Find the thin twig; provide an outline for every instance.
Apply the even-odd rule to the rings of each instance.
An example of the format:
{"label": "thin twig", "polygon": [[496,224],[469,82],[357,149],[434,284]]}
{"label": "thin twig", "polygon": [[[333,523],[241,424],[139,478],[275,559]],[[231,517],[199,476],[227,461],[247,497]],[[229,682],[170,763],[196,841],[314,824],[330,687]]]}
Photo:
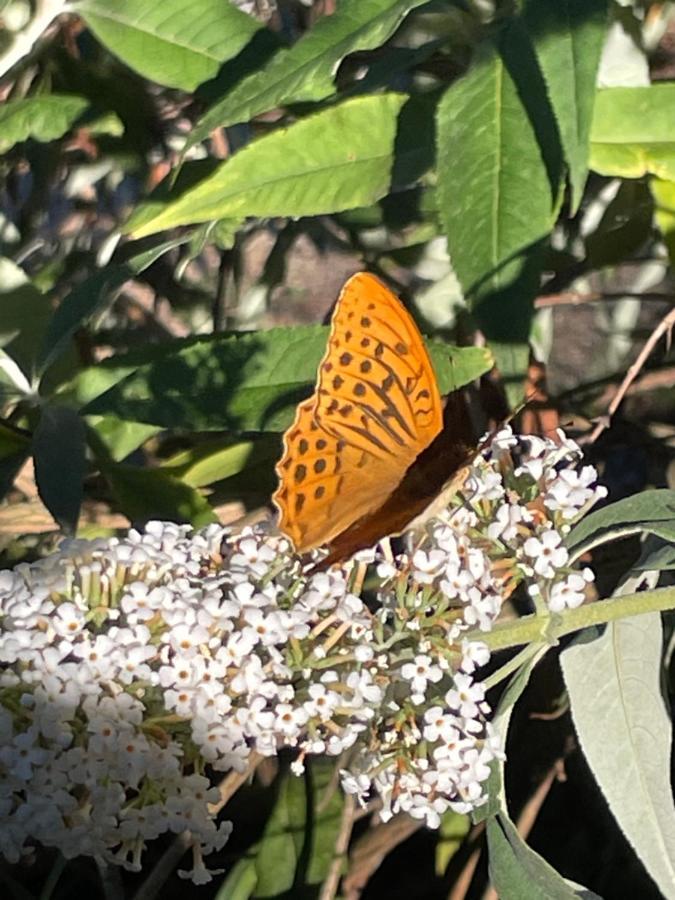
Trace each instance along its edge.
{"label": "thin twig", "polygon": [[653,331],[635,361],[628,370],[617,392],[609,405],[607,414],[598,421],[590,436],[584,439],[582,443],[594,443],[603,432],[611,423],[611,419],[621,403],[630,386],[637,376],[654,348],[663,335],[667,335],[668,343],[670,339],[670,334],[675,324],[675,308],[674,306]]}
{"label": "thin twig", "polygon": [[564,291],[556,294],[547,294],[537,297],[534,302],[535,309],[540,309],[561,306],[569,306],[584,305],[607,301],[616,302],[627,298],[645,302],[672,301],[672,296],[664,292],[645,292],[635,293],[630,291],[616,292],[593,292],[581,293],[573,291]]}
{"label": "thin twig", "polygon": [[253,774],[263,758],[260,754],[254,752],[249,755],[249,761],[246,770],[242,772],[231,772],[219,783],[220,799],[216,804],[209,804],[209,813],[215,816],[229,801],[236,792]]}
{"label": "thin twig", "polygon": [[398,814],[386,823],[380,823],[359,838],[350,854],[349,871],[345,874],[342,884],[342,894],[346,900],[356,900],[361,894],[369,879],[379,867],[386,856],[398,845],[406,840],[423,826],[424,823],[405,814]]}
{"label": "thin twig", "polygon": [[333,900],[338,891],[342,868],[349,844],[355,819],[355,801],[353,795],[345,795],[339,832],[335,844],[335,851],[328,874],[322,885],[318,900]]}

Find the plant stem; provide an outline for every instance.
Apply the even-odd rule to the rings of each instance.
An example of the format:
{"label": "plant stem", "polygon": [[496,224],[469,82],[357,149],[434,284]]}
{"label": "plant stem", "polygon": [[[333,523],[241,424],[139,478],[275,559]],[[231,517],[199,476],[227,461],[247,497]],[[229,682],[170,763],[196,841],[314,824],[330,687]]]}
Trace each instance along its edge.
{"label": "plant stem", "polygon": [[635,593],[589,604],[544,616],[534,614],[497,624],[493,630],[487,633],[476,630],[464,634],[467,639],[481,641],[492,650],[505,649],[544,640],[554,646],[561,637],[581,629],[644,613],[675,608],[675,588],[671,587]]}

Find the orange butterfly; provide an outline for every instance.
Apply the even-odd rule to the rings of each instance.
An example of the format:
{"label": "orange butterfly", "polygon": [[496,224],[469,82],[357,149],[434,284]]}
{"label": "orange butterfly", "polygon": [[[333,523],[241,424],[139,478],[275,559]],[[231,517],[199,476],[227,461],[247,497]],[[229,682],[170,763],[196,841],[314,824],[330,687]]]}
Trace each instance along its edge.
{"label": "orange butterfly", "polygon": [[444,413],[450,427],[443,429],[443,406],[432,364],[416,324],[398,298],[377,277],[361,271],[349,279],[342,290],[333,313],[327,350],[319,368],[315,394],[299,405],[294,423],[284,435],[284,455],[276,467],[280,485],[272,498],[280,513],[279,526],[300,553],[327,544],[330,555],[319,564],[321,568],[343,559],[389,535],[399,533],[430,505],[447,480],[473,457],[471,426],[460,392],[451,393]]}

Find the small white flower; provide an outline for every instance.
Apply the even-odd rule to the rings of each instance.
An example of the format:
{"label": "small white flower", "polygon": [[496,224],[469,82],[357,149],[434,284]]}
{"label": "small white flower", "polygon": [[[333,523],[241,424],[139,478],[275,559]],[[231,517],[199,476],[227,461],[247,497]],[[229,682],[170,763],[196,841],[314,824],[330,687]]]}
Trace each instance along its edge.
{"label": "small white flower", "polygon": [[585,596],[585,589],[587,582],[583,574],[579,573],[571,573],[564,580],[555,583],[550,587],[548,595],[548,606],[554,612],[560,612],[566,608],[575,608],[579,606],[584,602]]}
{"label": "small white flower", "polygon": [[547,529],[538,538],[534,537],[528,538],[523,545],[523,551],[526,556],[534,561],[533,566],[535,572],[542,577],[549,579],[554,577],[556,571],[564,566],[568,560],[568,551],[562,546],[562,536],[555,529]]}

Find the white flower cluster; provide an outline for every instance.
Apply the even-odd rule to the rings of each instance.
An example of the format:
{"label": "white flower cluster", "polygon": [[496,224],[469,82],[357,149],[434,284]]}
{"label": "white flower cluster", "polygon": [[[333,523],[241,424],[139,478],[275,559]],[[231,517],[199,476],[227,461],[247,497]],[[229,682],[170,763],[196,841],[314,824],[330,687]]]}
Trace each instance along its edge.
{"label": "white flower cluster", "polygon": [[[466,812],[484,802],[483,784],[489,773],[488,764],[500,754],[498,741],[483,717],[489,712],[483,684],[474,680],[474,670],[489,660],[488,648],[481,641],[461,639],[466,630],[490,631],[504,600],[520,582],[525,582],[532,597],[542,597],[551,612],[582,604],[587,583],[594,579],[591,570],[572,571],[563,541],[571,522],[606,493],[593,467],[573,468],[580,455],[579,447],[559,432],[557,441],[534,437],[516,438],[508,427],[491,437],[485,451],[474,461],[469,477],[442,514],[426,523],[426,531],[413,550],[377,567],[381,580],[378,617],[390,640],[411,657],[398,669],[407,689],[393,692],[401,701],[390,700],[391,715],[380,718],[378,739],[370,751],[362,753],[343,782],[345,789],[363,798],[373,786],[383,800],[385,819],[402,810],[437,827],[444,811]],[[383,754],[389,747],[400,767],[382,766]],[[415,633],[416,640],[406,645],[403,633]],[[451,674],[451,685],[443,694],[438,688],[446,685]]]}
{"label": "white flower cluster", "polygon": [[353,591],[351,566],[306,575],[286,539],[250,527],[238,533],[213,525],[197,533],[184,526],[151,522],[144,532],[106,540],[64,542],[56,554],[0,575],[0,854],[16,862],[32,841],[59,848],[68,857],[88,853],[138,871],[145,844],[166,831],[191,834],[194,864],[184,875],[201,884],[211,877],[202,857],[224,845],[232,827],[209,812],[219,796],[206,771],[245,771],[253,752],[268,757],[284,746],[297,747],[296,773],[308,753],[338,755],[352,747],[342,786],[362,799],[372,787],[381,797],[385,817],[403,810],[435,827],[447,809],[465,812],[483,802],[489,763],[501,753],[485,717],[490,711],[474,671],[490,658],[485,644],[465,637],[469,629],[487,630],[498,615],[503,597],[519,580],[535,587],[553,610],[579,603],[587,576],[569,571],[560,530],[599,495],[594,470],[564,468],[576,448],[533,439],[519,444],[507,430],[496,436],[475,464],[455,507],[429,523],[420,547],[378,567],[379,587],[369,607]]}

